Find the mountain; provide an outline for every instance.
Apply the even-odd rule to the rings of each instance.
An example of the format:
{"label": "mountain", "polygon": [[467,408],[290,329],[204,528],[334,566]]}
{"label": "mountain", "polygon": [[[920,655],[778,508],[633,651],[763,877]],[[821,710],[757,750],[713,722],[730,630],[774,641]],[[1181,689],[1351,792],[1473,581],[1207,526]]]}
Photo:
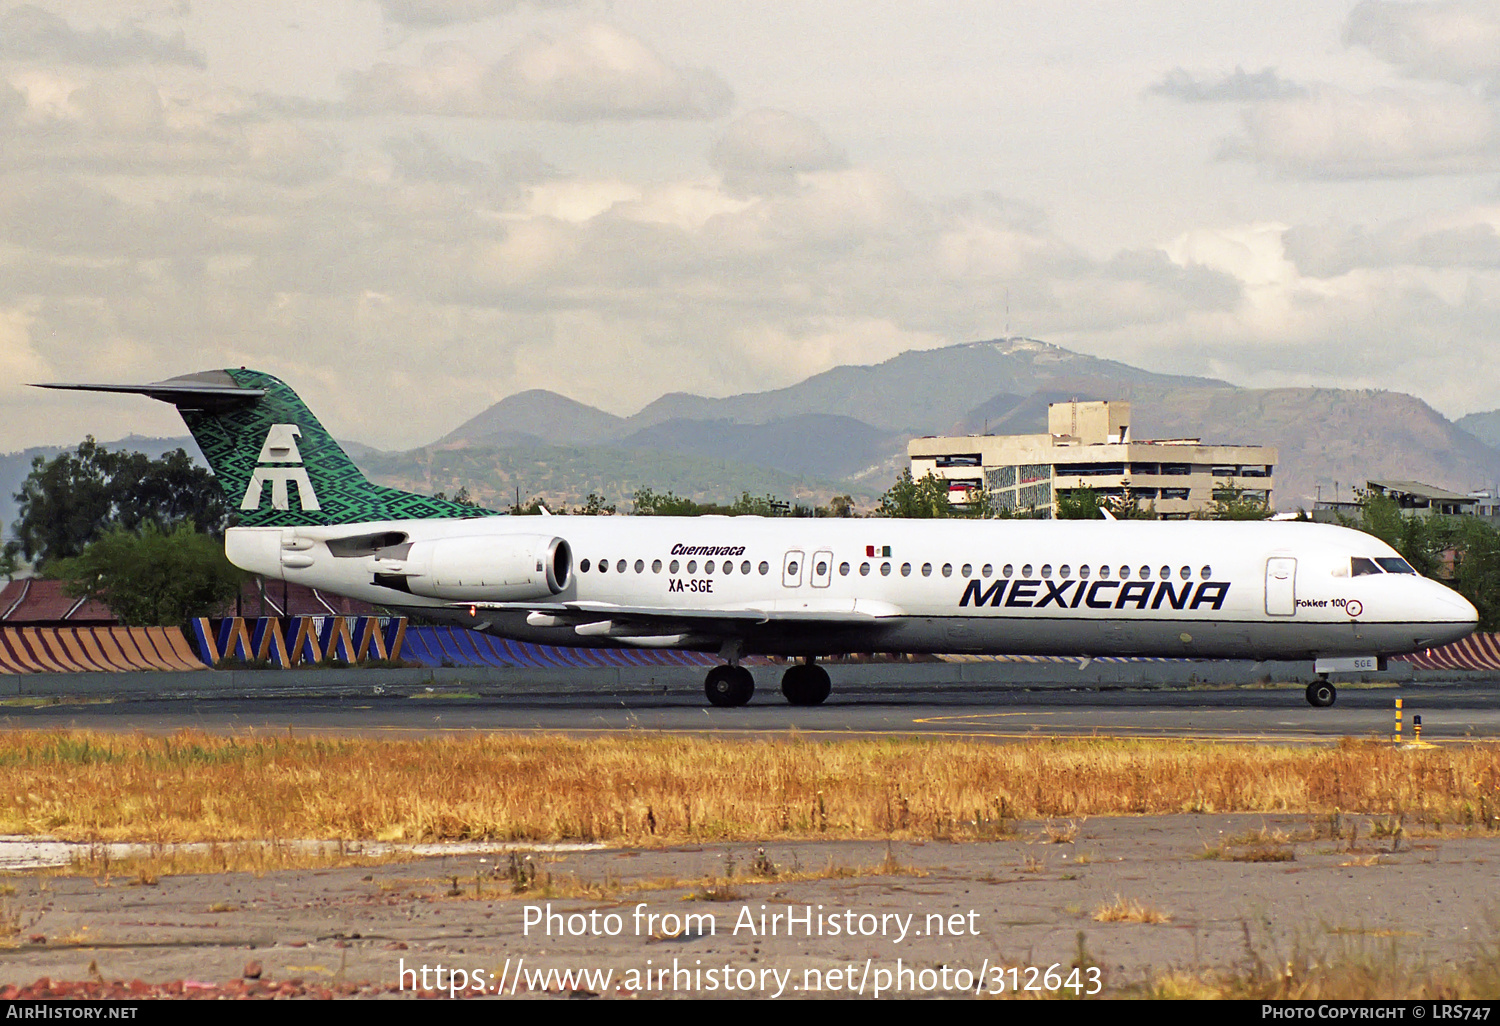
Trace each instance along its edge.
{"label": "mountain", "polygon": [[1455,424],[1492,448],[1500,449],[1500,409],[1492,411],[1470,414],[1458,419]]}
{"label": "mountain", "polygon": [[513,395],[490,407],[440,439],[435,445],[473,444],[488,445],[592,445],[619,437],[625,430],[625,420],[548,390],[534,389]]}
{"label": "mountain", "polygon": [[1136,386],[1197,387],[1229,387],[1225,382],[1204,378],[1160,374],[1071,351],[1033,339],[1015,338],[961,344],[938,349],[908,351],[874,366],[840,366],[785,388],[713,399],[677,393],[665,395],[628,420],[641,428],[670,419],[725,420],[745,424],[760,424],[812,412],[850,417],[882,430],[912,434],[940,433],[998,394],[1030,395],[1040,391],[1080,397],[1101,393],[1127,399]]}
{"label": "mountain", "polygon": [[[1310,506],[1317,497],[1348,496],[1370,478],[1414,479],[1461,492],[1500,481],[1500,454],[1417,399],[1401,393],[1329,389],[1243,389],[1215,379],[1161,374],[1073,352],[1035,339],[1012,338],[908,352],[873,366],[840,366],[783,389],[718,398],[669,392],[631,417],[619,418],[546,391],[522,392],[500,402],[439,441],[439,446],[511,446],[529,481],[544,478],[557,499],[582,500],[582,485],[567,485],[566,475],[540,469],[546,446],[571,446],[566,462],[586,479],[614,489],[613,497],[631,493],[618,471],[645,474],[639,484],[661,490],[659,475],[671,466],[689,475],[694,489],[728,488],[716,498],[731,498],[741,490],[723,475],[727,465],[775,472],[786,487],[794,480],[816,481],[820,494],[842,485],[856,495],[879,495],[905,466],[905,442],[912,434],[1026,434],[1046,431],[1047,403],[1075,399],[1131,399],[1134,438],[1198,437],[1209,443],[1272,445],[1280,451],[1275,494],[1280,507]],[[1499,412],[1466,417],[1463,425],[1482,437]],[[637,454],[612,469],[605,451]],[[647,452],[672,457],[664,463],[641,463]],[[495,469],[499,481],[512,471]]]}

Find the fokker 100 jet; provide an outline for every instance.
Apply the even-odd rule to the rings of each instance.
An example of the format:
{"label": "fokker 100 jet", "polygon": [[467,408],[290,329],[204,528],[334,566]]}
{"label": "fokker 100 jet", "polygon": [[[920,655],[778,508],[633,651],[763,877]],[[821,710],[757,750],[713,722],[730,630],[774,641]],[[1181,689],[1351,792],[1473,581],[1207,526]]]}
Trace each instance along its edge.
{"label": "fokker 100 jet", "polygon": [[49,385],[45,387],[142,394],[177,406],[240,519],[225,537],[228,559],[247,571],[519,640],[552,645],[663,647],[717,652],[725,661],[708,672],[704,689],[714,706],[739,706],[751,700],[755,681],[740,657],[755,653],[801,658],[783,672],[781,691],[792,705],[818,705],[830,694],[830,679],[815,657],[854,652],[959,653],[1313,660],[1319,676],[1306,692],[1314,707],[1334,704],[1329,672],[1376,669],[1383,657],[1458,640],[1477,626],[1476,608],[1454,591],[1420,576],[1391,548],[1369,535],[1336,526],[1294,522],[1008,521],[698,517],[517,517],[371,484],[287,384],[266,373],[231,368],[144,385]]}

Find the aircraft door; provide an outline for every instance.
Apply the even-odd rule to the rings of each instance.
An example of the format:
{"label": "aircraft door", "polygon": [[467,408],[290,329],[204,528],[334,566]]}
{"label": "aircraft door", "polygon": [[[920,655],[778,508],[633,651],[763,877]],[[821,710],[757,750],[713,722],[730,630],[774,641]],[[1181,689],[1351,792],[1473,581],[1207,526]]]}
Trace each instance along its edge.
{"label": "aircraft door", "polygon": [[813,587],[824,588],[828,587],[831,582],[833,559],[831,551],[820,551],[814,553],[811,565],[810,583]]}
{"label": "aircraft door", "polygon": [[803,567],[803,552],[799,550],[787,551],[784,557],[783,568],[783,586],[791,588],[799,587],[802,583]]}
{"label": "aircraft door", "polygon": [[1273,557],[1267,560],[1265,587],[1265,610],[1268,615],[1279,616],[1289,616],[1295,614],[1295,585],[1296,559],[1287,557]]}

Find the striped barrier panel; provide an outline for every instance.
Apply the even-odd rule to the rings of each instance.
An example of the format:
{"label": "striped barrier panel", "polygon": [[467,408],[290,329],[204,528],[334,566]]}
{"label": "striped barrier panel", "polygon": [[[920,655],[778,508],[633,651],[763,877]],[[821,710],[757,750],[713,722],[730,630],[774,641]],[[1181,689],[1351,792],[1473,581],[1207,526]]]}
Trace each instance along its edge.
{"label": "striped barrier panel", "polygon": [[205,669],[206,665],[194,653],[180,628],[78,628],[0,628],[0,674],[107,672],[146,670],[181,671]]}
{"label": "striped barrier panel", "polygon": [[1423,670],[1463,670],[1486,671],[1500,670],[1500,635],[1475,633],[1455,643],[1410,654],[1395,657]]}
{"label": "striped barrier panel", "polygon": [[282,668],[299,665],[313,665],[332,660],[353,664],[368,659],[399,660],[408,629],[404,617],[383,618],[370,616],[349,617],[331,616],[295,616],[286,621],[273,617],[254,618],[226,617],[216,625],[208,618],[197,618],[188,625],[195,649],[202,662],[215,667],[226,661],[245,662],[258,661]]}

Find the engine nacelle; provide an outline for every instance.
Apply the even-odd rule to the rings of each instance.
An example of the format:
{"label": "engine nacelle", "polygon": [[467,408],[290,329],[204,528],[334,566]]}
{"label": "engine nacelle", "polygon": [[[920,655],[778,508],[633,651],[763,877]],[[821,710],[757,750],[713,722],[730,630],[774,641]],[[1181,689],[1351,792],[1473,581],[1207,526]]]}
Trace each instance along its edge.
{"label": "engine nacelle", "polygon": [[572,567],[571,548],[565,540],[556,537],[513,535],[452,538],[414,542],[399,572],[405,579],[405,589],[418,596],[459,601],[521,601],[545,598],[563,591],[570,582]]}

